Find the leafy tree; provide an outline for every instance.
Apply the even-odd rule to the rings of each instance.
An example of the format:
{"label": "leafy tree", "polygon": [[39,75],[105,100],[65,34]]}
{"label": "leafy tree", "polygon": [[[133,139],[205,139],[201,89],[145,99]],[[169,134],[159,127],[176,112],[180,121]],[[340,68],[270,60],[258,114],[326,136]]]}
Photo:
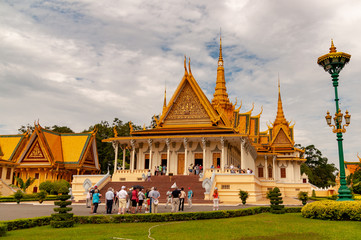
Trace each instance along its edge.
{"label": "leafy tree", "polygon": [[[101,173],[107,173],[108,169],[112,172],[114,168],[114,150],[112,144],[108,142],[102,142],[102,140],[107,138],[114,137],[114,127],[116,130],[118,136],[130,136],[130,129],[129,122],[123,123],[119,118],[115,118],[111,124],[107,121],[103,121],[90,127],[87,131],[92,131],[96,127],[98,131],[97,133],[96,140],[98,152],[99,161],[101,168]],[[123,151],[118,151],[118,163],[120,163],[123,158]],[[137,130],[141,129],[141,127],[133,125],[133,129]],[[130,158],[128,150],[126,153],[126,158]]]}
{"label": "leafy tree", "polygon": [[20,177],[15,176],[15,180],[17,181],[17,184],[21,190],[22,189],[25,192],[28,187],[33,184],[36,179],[34,178],[29,177],[24,183],[23,179],[19,178]]}
{"label": "leafy tree", "polygon": [[[46,126],[43,128],[45,129],[53,131],[59,133],[74,133],[73,130],[66,126],[62,126],[54,125],[52,127]],[[33,132],[35,128],[33,125],[28,124],[26,125],[22,125],[18,130],[19,133],[24,133],[30,130],[30,132]]]}
{"label": "leafy tree", "polygon": [[334,173],[338,170],[333,163],[328,163],[328,159],[325,157],[323,157],[321,151],[317,149],[314,145],[310,145],[306,147],[302,147],[301,145],[297,144],[294,146],[305,150],[305,154],[306,162],[301,165],[301,174],[304,173],[308,176],[310,183],[318,187],[323,188],[335,185],[335,179],[336,177]]}
{"label": "leafy tree", "polygon": [[44,191],[48,193],[49,194],[50,194],[54,187],[54,186],[53,182],[52,182],[48,180],[49,181],[47,181],[40,183],[39,188],[39,189]]}

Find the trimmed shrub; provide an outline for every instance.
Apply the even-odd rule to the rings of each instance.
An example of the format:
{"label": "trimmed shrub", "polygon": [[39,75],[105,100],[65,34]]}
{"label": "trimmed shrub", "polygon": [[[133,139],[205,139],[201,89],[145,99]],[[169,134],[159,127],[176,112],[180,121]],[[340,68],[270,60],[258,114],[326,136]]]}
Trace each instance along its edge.
{"label": "trimmed shrub", "polygon": [[306,192],[300,191],[298,194],[298,198],[301,202],[302,201],[303,206],[307,204],[308,198],[308,192]]}
{"label": "trimmed shrub", "polygon": [[5,236],[7,229],[7,225],[2,223],[0,223],[0,237],[3,236]]}
{"label": "trimmed shrub", "polygon": [[19,204],[21,200],[24,196],[23,192],[20,190],[19,190],[14,194],[14,198],[16,199],[17,204]]}
{"label": "trimmed shrub", "polygon": [[[71,205],[72,201],[65,201],[68,200],[71,196],[69,195],[60,195],[59,197],[60,201],[54,202],[55,205],[60,207],[58,207],[54,208],[54,211],[59,213],[52,214],[52,219],[50,223],[50,225],[54,228],[64,228],[73,227],[74,225],[73,213],[69,213],[67,212],[72,210],[72,208],[66,206]],[[60,187],[59,191],[62,191],[66,194],[68,193],[68,188],[64,185]]]}
{"label": "trimmed shrub", "polygon": [[302,208],[301,212],[303,217],[327,220],[344,220],[361,221],[361,201],[319,201],[317,202],[309,203]]}
{"label": "trimmed shrub", "polygon": [[240,190],[239,192],[239,196],[241,199],[242,200],[242,204],[245,205],[246,203],[246,201],[249,195],[247,191],[244,191]]}
{"label": "trimmed shrub", "polygon": [[41,191],[37,194],[37,195],[39,203],[41,203],[46,199],[47,193],[47,192],[43,190]]}
{"label": "trimmed shrub", "polygon": [[284,214],[285,212],[284,205],[281,205],[283,202],[281,195],[282,195],[278,187],[275,187],[267,193],[267,198],[270,199],[271,209],[271,211],[269,212],[276,214]]}
{"label": "trimmed shrub", "polygon": [[312,198],[316,198],[316,195],[315,190],[312,190]]}

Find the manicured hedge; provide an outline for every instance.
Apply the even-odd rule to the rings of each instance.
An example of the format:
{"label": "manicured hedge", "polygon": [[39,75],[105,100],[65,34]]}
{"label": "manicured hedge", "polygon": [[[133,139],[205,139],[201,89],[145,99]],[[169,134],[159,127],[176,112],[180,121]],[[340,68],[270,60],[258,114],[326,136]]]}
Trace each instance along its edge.
{"label": "manicured hedge", "polygon": [[[125,223],[148,222],[182,221],[212,219],[227,218],[245,216],[258,214],[268,212],[270,212],[270,207],[254,207],[252,208],[246,208],[234,210],[227,210],[204,212],[175,213],[144,214],[139,214],[133,215],[129,214],[123,215],[103,215],[81,216],[74,216],[73,218],[75,223],[80,224],[94,224],[117,223]],[[18,229],[29,228],[38,226],[49,225],[52,217],[44,217],[25,219],[20,219],[2,222],[2,224],[7,224],[7,230],[9,231]],[[290,208],[285,208],[286,213],[294,213],[301,212],[301,207],[294,207]]]}
{"label": "manicured hedge", "polygon": [[310,203],[305,206],[301,210],[303,217],[319,219],[328,220],[344,220],[361,221],[361,201],[320,201],[316,202]]}
{"label": "manicured hedge", "polygon": [[0,237],[5,235],[7,230],[7,225],[2,223],[0,223]]}
{"label": "manicured hedge", "polygon": [[[26,194],[25,193],[24,198],[21,199],[21,202],[28,201],[38,201],[38,198],[36,194],[34,197],[34,194]],[[16,200],[13,196],[10,196],[6,197],[0,197],[0,202],[16,202]],[[45,201],[52,201],[59,200],[59,196],[57,195],[48,195],[45,199]]]}
{"label": "manicured hedge", "polygon": [[7,221],[3,221],[2,223],[7,225],[7,229],[8,231],[20,229],[30,228],[40,226],[49,225],[50,223],[51,217],[49,216],[45,216],[47,217],[42,217],[23,219],[19,219]]}

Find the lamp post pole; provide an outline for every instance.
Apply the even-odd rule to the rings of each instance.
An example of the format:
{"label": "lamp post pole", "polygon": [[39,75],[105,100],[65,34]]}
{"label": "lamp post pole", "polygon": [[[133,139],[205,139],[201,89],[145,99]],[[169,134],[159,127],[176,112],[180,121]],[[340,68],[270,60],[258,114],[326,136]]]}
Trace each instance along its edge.
{"label": "lamp post pole", "polygon": [[339,74],[345,64],[349,62],[351,55],[341,52],[336,52],[336,48],[334,46],[333,41],[331,41],[330,53],[329,53],[318,58],[318,64],[323,67],[325,71],[331,74],[335,95],[336,112],[335,114],[334,121],[335,125],[331,125],[331,116],[327,112],[326,120],[328,125],[333,127],[333,131],[337,136],[339,158],[340,176],[340,187],[338,191],[338,201],[352,201],[352,195],[350,190],[347,186],[346,179],[344,164],[344,158],[342,138],[343,134],[341,134],[347,131],[344,127],[349,125],[350,120],[350,116],[347,111],[345,117],[346,123],[342,128],[342,118],[343,114],[339,108],[338,88],[338,80]]}

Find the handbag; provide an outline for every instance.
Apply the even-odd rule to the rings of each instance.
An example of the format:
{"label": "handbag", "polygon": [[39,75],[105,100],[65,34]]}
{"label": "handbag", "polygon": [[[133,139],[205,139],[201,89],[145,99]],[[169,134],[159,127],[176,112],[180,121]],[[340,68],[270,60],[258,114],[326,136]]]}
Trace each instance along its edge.
{"label": "handbag", "polygon": [[158,205],[159,201],[157,199],[153,201],[154,205]]}

